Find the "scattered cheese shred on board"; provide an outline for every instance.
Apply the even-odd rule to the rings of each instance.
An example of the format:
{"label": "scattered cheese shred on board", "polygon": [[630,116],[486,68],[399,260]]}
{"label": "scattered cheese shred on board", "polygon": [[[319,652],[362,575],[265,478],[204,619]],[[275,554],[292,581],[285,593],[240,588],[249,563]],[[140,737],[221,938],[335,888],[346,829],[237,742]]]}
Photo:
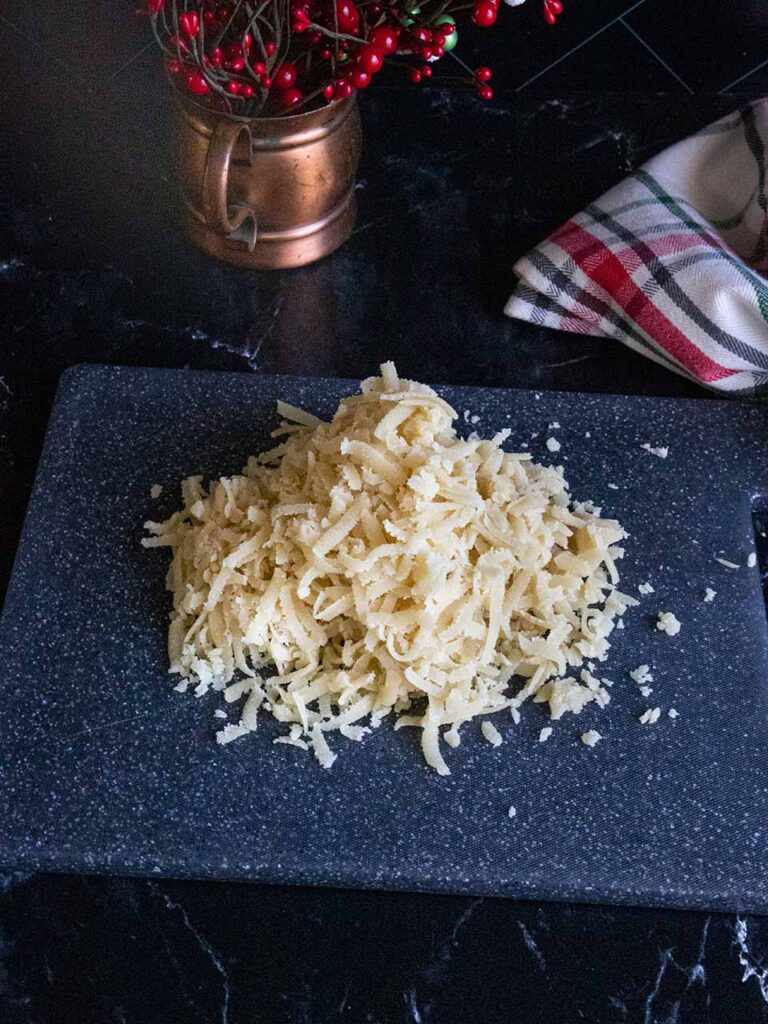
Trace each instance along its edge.
{"label": "scattered cheese shred on board", "polygon": [[657,630],[664,632],[669,636],[675,636],[681,631],[681,623],[673,613],[669,612],[660,612],[657,621],[656,626]]}
{"label": "scattered cheese shred on board", "polygon": [[503,741],[501,735],[491,721],[485,720],[481,726],[481,730],[484,737],[489,743],[495,747],[500,746]]}
{"label": "scattered cheese shred on board", "polygon": [[539,742],[546,742],[553,733],[553,728],[548,726],[541,729],[539,735]]}
{"label": "scattered cheese shred on board", "polygon": [[594,747],[602,738],[601,734],[595,730],[590,730],[582,734],[580,738],[585,745],[589,747]]}
{"label": "scattered cheese shred on board", "polygon": [[707,587],[705,591],[704,602],[707,603],[711,603],[714,599],[717,593],[713,588]]}
{"label": "scattered cheese shred on board", "polygon": [[751,568],[755,567],[757,563],[757,556],[755,552],[751,552],[747,558],[747,566]]}
{"label": "scattered cheese shred on board", "polygon": [[661,709],[657,707],[655,708],[649,708],[641,715],[639,720],[641,724],[655,724],[659,720],[661,713]]}
{"label": "scattered cheese shred on board", "polygon": [[656,456],[662,459],[667,459],[669,452],[669,447],[655,447],[647,442],[641,445],[641,448],[647,452]]}
{"label": "scattered cheese shred on board", "polygon": [[[241,474],[204,484],[200,476],[182,481],[183,507],[163,523],[148,522],[145,546],[171,548],[167,585],[174,598],[168,641],[170,671],[191,682],[196,695],[222,689],[228,703],[243,699],[240,723],[226,725],[216,736],[224,744],[254,731],[260,710],[292,728],[280,741],[311,748],[322,767],[330,768],[336,756],[328,742],[329,733],[355,741],[392,713],[395,727],[418,727],[425,759],[438,773],[449,774],[440,739],[455,747],[461,723],[508,708],[514,717],[526,698],[548,703],[552,719],[610,699],[601,685],[570,678],[586,660],[606,661],[615,622],[636,600],[619,592],[616,563],[623,555],[624,530],[592,504],[573,502],[561,469],[534,463],[528,453],[503,451],[508,429],[489,439],[459,437],[454,430],[455,411],[429,387],[400,379],[392,363],[382,366],[382,376],[364,381],[360,393],[342,400],[330,423],[282,402],[278,411],[285,419],[271,451],[251,459]],[[484,721],[483,733],[493,744],[498,730]]]}
{"label": "scattered cheese shred on board", "polygon": [[715,561],[724,567],[729,569],[736,570],[740,568],[739,564],[719,556],[715,556]]}

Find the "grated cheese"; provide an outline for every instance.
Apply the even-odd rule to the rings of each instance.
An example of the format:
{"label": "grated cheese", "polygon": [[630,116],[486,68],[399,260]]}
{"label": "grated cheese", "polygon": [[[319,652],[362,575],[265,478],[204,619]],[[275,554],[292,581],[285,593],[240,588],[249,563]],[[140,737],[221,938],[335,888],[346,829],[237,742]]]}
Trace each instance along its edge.
{"label": "grated cheese", "polygon": [[671,637],[677,635],[681,629],[681,623],[673,613],[669,612],[660,612],[657,619],[656,628]]}
{"label": "grated cheese", "polygon": [[557,439],[553,437],[549,437],[546,441],[546,447],[550,452],[555,453],[561,450],[562,445]]}
{"label": "grated cheese", "polygon": [[151,499],[157,499],[162,494],[163,490],[163,486],[159,484],[153,484],[150,489],[150,495]]}
{"label": "grated cheese", "polygon": [[501,735],[491,721],[486,720],[481,723],[481,730],[484,737],[489,743],[495,747],[497,747],[501,745],[503,741]]}
{"label": "grated cheese", "polygon": [[[624,531],[616,520],[602,519],[595,504],[573,502],[561,469],[534,463],[528,453],[503,451],[508,429],[490,439],[458,437],[454,429],[455,411],[429,387],[399,379],[393,364],[384,364],[381,377],[364,381],[360,394],[344,399],[328,424],[284,402],[277,410],[286,422],[274,433],[275,448],[249,460],[242,474],[204,484],[200,476],[182,482],[182,507],[163,523],[147,523],[146,547],[169,547],[173,556],[166,580],[174,600],[168,639],[170,668],[200,696],[212,689],[223,691],[226,702],[244,701],[238,725],[226,725],[215,737],[222,745],[252,732],[262,711],[291,727],[276,741],[311,748],[323,768],[335,761],[328,733],[356,742],[392,712],[394,728],[419,727],[424,758],[439,774],[450,774],[439,741],[456,747],[461,723],[508,708],[516,722],[525,699],[548,703],[552,719],[611,699],[595,677],[572,678],[586,661],[605,662],[616,622],[636,600],[616,590]],[[481,731],[492,744],[501,738],[494,725],[484,720]]]}
{"label": "grated cheese", "polygon": [[653,677],[650,671],[650,666],[646,664],[642,664],[635,669],[630,671],[629,674],[630,678],[635,682],[639,684],[646,684],[653,681]]}
{"label": "grated cheese", "polygon": [[645,442],[640,447],[647,452],[662,459],[667,459],[669,452],[669,447],[654,447],[649,443]]}
{"label": "grated cheese", "polygon": [[553,728],[548,726],[543,728],[542,728],[539,734],[539,742],[546,742],[553,733]]}
{"label": "grated cheese", "polygon": [[713,588],[707,587],[705,591],[704,602],[707,603],[711,603],[714,599],[717,593]]}
{"label": "grated cheese", "polygon": [[582,734],[580,738],[585,745],[591,748],[593,747],[603,738],[600,733],[594,730],[590,730]]}
{"label": "grated cheese", "polygon": [[757,563],[757,556],[755,552],[751,552],[748,556],[746,565],[751,568],[755,567]]}
{"label": "grated cheese", "polygon": [[646,582],[638,585],[638,591],[643,595],[649,595],[655,593],[654,587],[650,583]]}
{"label": "grated cheese", "polygon": [[733,562],[729,560],[719,556],[715,556],[715,561],[724,567],[729,569],[736,570],[740,568],[739,564]]}
{"label": "grated cheese", "polygon": [[659,720],[661,713],[661,709],[658,707],[648,709],[640,716],[639,720],[641,724],[655,724]]}

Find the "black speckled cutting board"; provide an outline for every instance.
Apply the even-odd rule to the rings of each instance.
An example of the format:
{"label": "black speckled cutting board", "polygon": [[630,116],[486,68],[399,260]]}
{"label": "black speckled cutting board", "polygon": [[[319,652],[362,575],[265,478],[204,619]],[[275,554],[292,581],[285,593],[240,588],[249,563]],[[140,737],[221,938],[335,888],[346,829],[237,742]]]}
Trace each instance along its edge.
{"label": "black speckled cutting board", "polygon": [[[9,867],[265,880],[283,882],[768,911],[768,633],[759,570],[744,564],[756,544],[751,511],[768,496],[768,405],[446,388],[466,430],[512,429],[511,448],[527,443],[536,458],[564,463],[575,497],[597,501],[630,531],[621,584],[630,593],[649,580],[656,590],[627,616],[602,673],[615,681],[610,706],[562,719],[547,743],[536,742],[546,717],[540,706],[526,705],[518,727],[504,714],[495,717],[505,742],[495,749],[481,738],[479,722],[463,727],[461,747],[446,753],[453,774],[442,779],[423,764],[415,729],[393,733],[386,724],[360,744],[330,739],[340,757],[329,772],[301,751],[271,741],[283,729],[264,715],[256,735],[222,748],[215,743],[217,694],[198,699],[176,693],[166,672],[165,633],[169,603],[163,585],[168,552],[141,549],[142,522],[174,510],[182,475],[232,473],[265,444],[279,396],[324,415],[358,385],[349,382],[142,369],[82,367],[66,373],[60,386],[2,620],[0,636],[0,864]],[[626,673],[641,663],[651,664],[654,694],[644,699]],[[672,610],[684,625],[673,639],[653,628],[658,610]],[[658,725],[642,726],[637,718],[649,705],[664,709]],[[593,750],[578,740],[591,727],[605,736]],[[641,450],[643,442],[670,447],[666,461]],[[744,567],[730,571],[713,561],[718,551]],[[556,456],[544,447],[552,433],[563,443]],[[718,591],[713,603],[702,601],[707,585]],[[155,482],[165,487],[159,500],[149,499]],[[480,420],[465,426],[464,410]]]}

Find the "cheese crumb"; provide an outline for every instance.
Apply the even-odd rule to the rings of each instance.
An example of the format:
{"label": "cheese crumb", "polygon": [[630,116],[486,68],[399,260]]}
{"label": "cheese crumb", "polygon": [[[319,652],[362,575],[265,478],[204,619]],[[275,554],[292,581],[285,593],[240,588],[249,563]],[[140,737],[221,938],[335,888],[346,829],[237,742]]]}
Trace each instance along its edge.
{"label": "cheese crumb", "polygon": [[583,743],[590,748],[593,747],[603,738],[600,733],[595,730],[590,730],[582,734],[580,738]]}
{"label": "cheese crumb", "polygon": [[486,720],[481,723],[481,730],[484,737],[492,746],[497,747],[501,745],[503,741],[501,735],[491,721]]}
{"label": "cheese crumb", "polygon": [[610,489],[614,490],[618,490],[619,488],[617,484],[613,483],[608,483],[607,486]]}
{"label": "cheese crumb", "polygon": [[664,632],[671,637],[677,635],[681,629],[681,623],[673,613],[669,612],[660,612],[658,618],[656,625],[657,630]]}
{"label": "cheese crumb", "polygon": [[717,593],[713,588],[707,587],[705,591],[704,602],[709,603],[713,601]]}
{"label": "cheese crumb", "polygon": [[746,565],[751,568],[755,567],[757,563],[757,556],[755,552],[751,552],[748,556]]}
{"label": "cheese crumb", "polygon": [[648,582],[644,582],[646,583],[641,583],[638,587],[638,591],[643,595],[649,595],[655,593],[654,587]]}
{"label": "cheese crumb", "polygon": [[549,424],[548,429],[551,430],[555,430],[560,429],[560,423],[557,421],[553,421],[553,422]]}
{"label": "cheese crumb", "polygon": [[653,691],[651,687],[646,685],[642,685],[639,689],[642,696],[647,697],[651,695]]}
{"label": "cheese crumb", "polygon": [[679,713],[675,708],[671,708],[670,710],[669,708],[668,714],[669,718],[674,719],[678,717]]}
{"label": "cheese crumb", "polygon": [[639,684],[645,684],[653,681],[653,677],[650,671],[650,666],[646,664],[642,664],[635,669],[630,671],[629,674],[630,678],[635,682]]}
{"label": "cheese crumb", "polygon": [[669,453],[669,447],[654,447],[649,443],[646,442],[641,445],[642,449],[662,459],[666,459]]}
{"label": "cheese crumb", "polygon": [[546,447],[550,452],[555,453],[561,450],[561,443],[557,439],[553,437],[549,437],[546,442]]}
{"label": "cheese crumb", "polygon": [[507,813],[508,813],[508,817],[511,819],[515,817],[517,813],[516,809],[514,805],[510,805],[510,806]]}
{"label": "cheese crumb", "polygon": [[163,490],[163,486],[159,484],[154,484],[150,489],[150,496],[153,500],[157,498],[162,494]]}
{"label": "cheese crumb", "polygon": [[221,719],[226,719],[227,715],[225,711],[221,709],[217,709],[213,711],[215,717]]}
{"label": "cheese crumb", "polygon": [[657,707],[648,709],[640,716],[639,720],[641,724],[655,724],[659,720],[661,713],[661,708]]}
{"label": "cheese crumb", "polygon": [[729,560],[719,556],[715,556],[715,561],[724,567],[729,569],[736,570],[740,568],[739,564],[733,562]]}
{"label": "cheese crumb", "polygon": [[244,726],[240,724],[228,724],[223,729],[216,733],[216,739],[217,743],[224,745],[229,743],[248,734],[249,730]]}
{"label": "cheese crumb", "polygon": [[543,728],[542,728],[539,734],[539,742],[546,742],[553,733],[553,728],[548,726]]}

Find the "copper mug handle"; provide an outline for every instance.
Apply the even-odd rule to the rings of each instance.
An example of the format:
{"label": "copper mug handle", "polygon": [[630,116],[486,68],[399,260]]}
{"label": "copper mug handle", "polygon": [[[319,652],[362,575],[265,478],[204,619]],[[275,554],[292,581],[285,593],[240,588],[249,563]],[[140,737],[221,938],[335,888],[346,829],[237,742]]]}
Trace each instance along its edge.
{"label": "copper mug handle", "polygon": [[228,189],[229,168],[234,148],[242,133],[248,134],[249,162],[253,165],[252,138],[247,124],[223,119],[217,121],[208,148],[202,188],[202,208],[207,224],[213,231],[232,237],[249,217],[253,223],[253,231],[248,245],[249,251],[253,252],[257,239],[257,219],[255,210],[244,205],[230,207],[227,197]]}

